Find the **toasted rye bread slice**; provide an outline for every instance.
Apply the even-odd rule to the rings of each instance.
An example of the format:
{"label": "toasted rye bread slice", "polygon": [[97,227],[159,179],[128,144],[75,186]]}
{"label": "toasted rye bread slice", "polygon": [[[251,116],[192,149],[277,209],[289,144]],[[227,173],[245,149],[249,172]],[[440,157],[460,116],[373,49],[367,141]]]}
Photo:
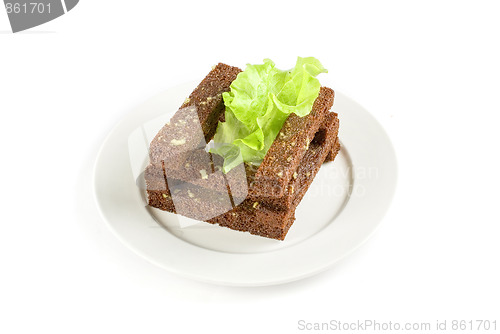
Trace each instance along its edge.
{"label": "toasted rye bread slice", "polygon": [[[338,139],[339,121],[336,113],[330,112],[325,117],[324,121],[310,144],[308,149],[301,160],[296,170],[292,173],[292,177],[285,189],[283,196],[279,197],[255,196],[250,193],[247,199],[253,203],[257,202],[272,209],[281,210],[286,210],[297,205],[296,201],[302,198],[312,182],[327,154],[330,154]],[[300,173],[305,173],[305,177],[298,178]]]}
{"label": "toasted rye bread slice", "polygon": [[333,104],[334,98],[334,91],[326,87],[321,87],[319,94],[313,105],[311,112],[306,117],[300,117],[294,114],[290,115],[271,146],[255,175],[254,184],[249,187],[249,194],[254,196],[281,197],[285,193],[286,187],[296,170],[310,143]]}
{"label": "toasted rye bread slice", "polygon": [[241,71],[239,68],[219,63],[209,73],[194,90],[171,119],[169,123],[165,124],[152,141],[150,145],[149,157],[152,164],[156,164],[163,163],[167,168],[176,169],[183,165],[189,152],[201,146],[204,147],[209,140],[214,136],[219,118],[224,110],[224,104],[221,94],[230,90],[230,85]]}

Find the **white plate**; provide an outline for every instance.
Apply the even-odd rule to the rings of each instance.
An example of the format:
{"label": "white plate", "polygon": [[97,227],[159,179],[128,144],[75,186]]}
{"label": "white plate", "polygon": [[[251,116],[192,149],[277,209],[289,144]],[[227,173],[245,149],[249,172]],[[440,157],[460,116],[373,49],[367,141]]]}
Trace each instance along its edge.
{"label": "white plate", "polygon": [[382,127],[368,112],[355,102],[337,91],[333,110],[339,113],[341,150],[335,161],[323,165],[296,212],[296,219],[284,241],[272,240],[189,219],[151,208],[146,205],[141,173],[147,162],[147,147],[152,137],[177,109],[197,83],[188,83],[173,88],[153,98],[135,109],[114,128],[103,144],[96,161],[94,177],[95,196],[103,218],[118,237],[133,250],[151,262],[174,273],[194,279],[217,284],[247,286],[272,285],[300,279],[325,270],[355,249],[370,237],[383,217],[390,204],[395,189],[397,174],[396,157],[390,141]]}

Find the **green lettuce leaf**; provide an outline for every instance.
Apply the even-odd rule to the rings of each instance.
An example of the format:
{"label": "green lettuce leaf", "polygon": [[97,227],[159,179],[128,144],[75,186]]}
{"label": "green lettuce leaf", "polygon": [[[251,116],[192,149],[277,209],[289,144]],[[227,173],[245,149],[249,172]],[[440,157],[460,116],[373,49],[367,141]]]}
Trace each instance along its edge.
{"label": "green lettuce leaf", "polygon": [[316,76],[327,71],[318,60],[312,57],[303,58],[298,57],[295,68],[285,71],[277,69],[271,60],[265,59],[263,64],[255,65],[248,64],[245,70],[239,74],[230,87],[230,91],[222,94],[226,108],[225,115],[225,122],[219,122],[214,139],[215,146],[210,152],[221,155],[224,159],[223,171],[226,173],[233,168],[243,162],[259,164],[263,159],[287,118],[292,112],[301,117],[309,115],[313,104],[319,93],[320,84]]}

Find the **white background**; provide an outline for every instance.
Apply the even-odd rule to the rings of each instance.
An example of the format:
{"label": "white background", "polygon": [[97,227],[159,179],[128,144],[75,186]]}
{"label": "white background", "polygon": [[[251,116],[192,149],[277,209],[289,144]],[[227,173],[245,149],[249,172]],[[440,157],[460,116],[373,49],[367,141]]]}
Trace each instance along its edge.
{"label": "white background", "polygon": [[[103,1],[84,0],[65,16],[24,33],[11,34],[5,11],[0,10],[0,145],[2,153],[0,199],[0,333],[257,333],[295,333],[299,319],[312,322],[363,320],[406,322],[496,319],[500,331],[499,255],[500,251],[499,177],[500,7],[499,1],[377,1],[229,2]],[[138,104],[178,83],[200,79],[219,61],[239,66],[271,58],[282,68],[292,67],[297,55],[318,57],[328,69],[333,88],[357,100],[383,124],[395,145],[399,164],[399,181],[395,199],[379,230],[369,242],[329,271],[302,281],[274,287],[238,288],[214,286],[178,278],[138,257],[116,239],[100,218],[92,197],[91,174],[98,148],[113,125]]]}

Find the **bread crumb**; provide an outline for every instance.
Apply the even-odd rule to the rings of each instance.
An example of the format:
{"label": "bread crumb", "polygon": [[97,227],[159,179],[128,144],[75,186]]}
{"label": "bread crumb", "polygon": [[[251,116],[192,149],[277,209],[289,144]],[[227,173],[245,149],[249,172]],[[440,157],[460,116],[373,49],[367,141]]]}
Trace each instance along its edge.
{"label": "bread crumb", "polygon": [[186,142],[185,138],[183,138],[179,140],[173,139],[171,140],[171,144],[175,146],[177,146],[185,144]]}

